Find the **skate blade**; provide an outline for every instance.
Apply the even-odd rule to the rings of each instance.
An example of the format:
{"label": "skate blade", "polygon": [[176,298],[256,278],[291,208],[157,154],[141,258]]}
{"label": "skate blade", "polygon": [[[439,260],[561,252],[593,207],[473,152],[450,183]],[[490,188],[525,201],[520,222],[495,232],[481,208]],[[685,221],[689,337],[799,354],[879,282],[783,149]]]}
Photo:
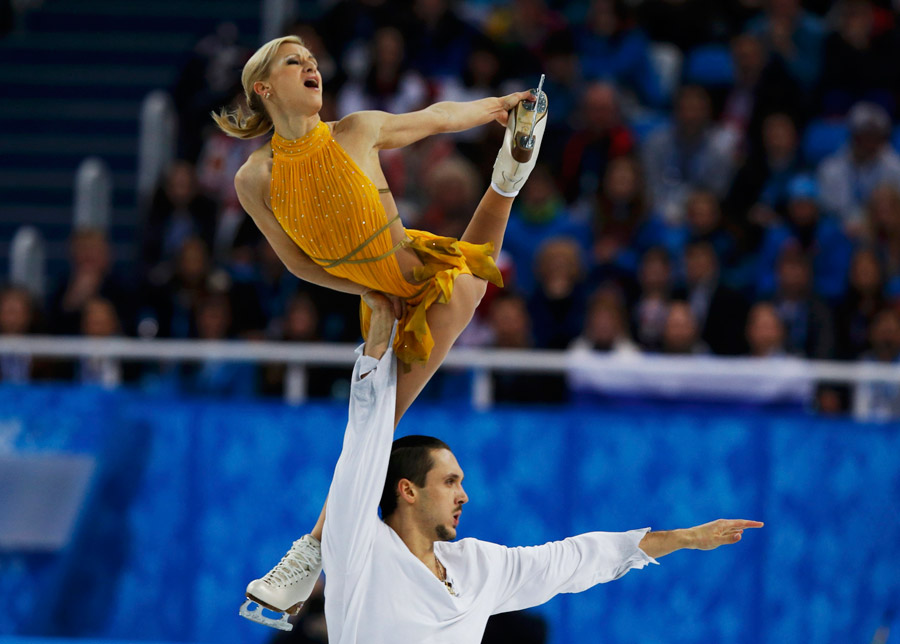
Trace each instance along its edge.
{"label": "skate blade", "polygon": [[[291,631],[294,627],[288,620],[288,612],[282,612],[267,606],[251,598],[247,598],[240,608],[239,615],[249,620],[259,624],[280,630],[287,631]],[[264,614],[264,610],[270,610],[281,615],[281,619],[276,619],[269,617]],[[255,609],[250,608],[251,604],[257,604]]]}
{"label": "skate blade", "polygon": [[545,117],[547,113],[547,98],[545,93],[540,92],[536,101],[522,101],[516,108],[515,115],[516,119],[511,154],[514,160],[521,163],[527,163],[533,155],[536,139],[532,134],[538,121]]}

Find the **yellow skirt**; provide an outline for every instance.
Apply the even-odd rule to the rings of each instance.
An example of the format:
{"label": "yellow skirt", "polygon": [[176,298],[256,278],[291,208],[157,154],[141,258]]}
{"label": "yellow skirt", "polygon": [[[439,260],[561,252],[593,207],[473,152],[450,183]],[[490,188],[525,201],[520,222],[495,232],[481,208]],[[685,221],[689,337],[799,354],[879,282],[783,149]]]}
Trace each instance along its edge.
{"label": "yellow skirt", "polygon": [[[456,278],[463,274],[470,274],[486,280],[499,287],[503,286],[502,278],[492,256],[493,243],[476,245],[449,237],[441,237],[425,231],[407,229],[406,233],[410,240],[406,247],[415,250],[424,265],[415,269],[413,277],[422,286],[415,294],[406,298],[407,307],[403,318],[399,320],[397,335],[394,342],[394,352],[401,362],[408,364],[423,364],[427,362],[434,345],[434,339],[426,317],[427,310],[435,303],[442,304],[450,300]],[[361,300],[360,319],[363,337],[367,338],[371,317],[371,309]]]}

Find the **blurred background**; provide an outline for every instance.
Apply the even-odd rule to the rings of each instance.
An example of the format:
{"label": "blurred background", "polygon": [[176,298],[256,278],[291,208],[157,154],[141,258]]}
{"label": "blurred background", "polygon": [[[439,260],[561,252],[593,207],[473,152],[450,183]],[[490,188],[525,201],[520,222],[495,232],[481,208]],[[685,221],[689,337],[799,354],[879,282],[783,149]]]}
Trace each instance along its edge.
{"label": "blurred background", "polygon": [[[685,527],[727,515],[767,522],[738,546],[711,553],[682,552],[609,585],[491,621],[484,642],[900,642],[900,15],[897,0],[191,0],[3,0],[0,4],[0,619],[0,643],[21,644],[55,638],[101,641],[265,642],[275,633],[236,616],[246,582],[265,573],[317,517],[341,446],[354,344],[359,341],[358,299],[301,282],[289,275],[236,201],[233,174],[264,139],[233,140],[215,129],[209,111],[242,102],[239,71],[259,44],[286,33],[299,35],[320,61],[326,121],[366,108],[406,113],[442,100],[465,101],[534,87],[543,72],[551,110],[538,164],[514,206],[500,262],[507,288],[491,289],[448,361],[400,425],[400,433],[431,433],[450,443],[464,468],[470,499],[460,535],[525,546],[587,531]],[[381,162],[406,226],[459,237],[486,186],[504,128],[491,124],[382,153]],[[326,642],[321,601],[313,600],[285,642]]]}

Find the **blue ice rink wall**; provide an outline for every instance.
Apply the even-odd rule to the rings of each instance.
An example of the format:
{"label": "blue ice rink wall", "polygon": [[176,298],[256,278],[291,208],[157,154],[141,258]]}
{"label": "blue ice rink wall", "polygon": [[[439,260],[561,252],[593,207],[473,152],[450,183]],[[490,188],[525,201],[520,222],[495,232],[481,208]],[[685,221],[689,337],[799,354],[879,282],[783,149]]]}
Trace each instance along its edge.
{"label": "blue ice rink wall", "polygon": [[[724,516],[766,520],[765,530],[746,534],[744,543],[712,552],[679,552],[625,578],[578,595],[557,597],[539,610],[549,620],[553,643],[766,642],[868,643],[888,611],[900,609],[900,427],[818,418],[796,412],[631,403],[554,409],[498,408],[484,414],[457,406],[417,405],[401,423],[401,433],[431,433],[449,441],[462,464],[470,502],[464,511],[460,534],[515,545],[537,544],[583,531],[683,527]],[[246,581],[268,570],[317,517],[339,449],[347,412],[343,404],[311,404],[292,409],[279,403],[204,401],[59,387],[24,388],[0,386],[0,451],[7,453],[82,453],[96,456],[98,466],[73,538],[64,551],[46,554],[0,552],[0,635],[181,642],[264,642],[273,632],[236,616]]]}

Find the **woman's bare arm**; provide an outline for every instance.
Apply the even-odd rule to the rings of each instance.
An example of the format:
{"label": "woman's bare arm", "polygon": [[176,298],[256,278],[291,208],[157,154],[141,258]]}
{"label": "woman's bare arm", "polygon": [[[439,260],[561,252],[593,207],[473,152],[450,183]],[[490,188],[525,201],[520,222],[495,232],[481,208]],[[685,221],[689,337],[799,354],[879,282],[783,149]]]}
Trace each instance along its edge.
{"label": "woman's bare arm", "polygon": [[266,202],[265,195],[268,188],[270,178],[267,169],[257,161],[251,160],[241,167],[235,177],[235,184],[240,202],[245,211],[250,215],[275,252],[290,272],[301,279],[337,291],[360,295],[370,289],[349,280],[331,275],[306,255],[284,231],[276,220],[273,213]]}
{"label": "woman's bare arm", "polygon": [[401,114],[394,114],[378,111],[366,111],[353,113],[338,122],[335,129],[336,133],[346,128],[365,130],[374,140],[374,147],[378,149],[389,149],[403,147],[435,134],[462,131],[497,120],[505,125],[508,112],[521,101],[535,98],[529,91],[515,93],[502,97],[492,97],[469,102],[439,102],[419,111]]}

